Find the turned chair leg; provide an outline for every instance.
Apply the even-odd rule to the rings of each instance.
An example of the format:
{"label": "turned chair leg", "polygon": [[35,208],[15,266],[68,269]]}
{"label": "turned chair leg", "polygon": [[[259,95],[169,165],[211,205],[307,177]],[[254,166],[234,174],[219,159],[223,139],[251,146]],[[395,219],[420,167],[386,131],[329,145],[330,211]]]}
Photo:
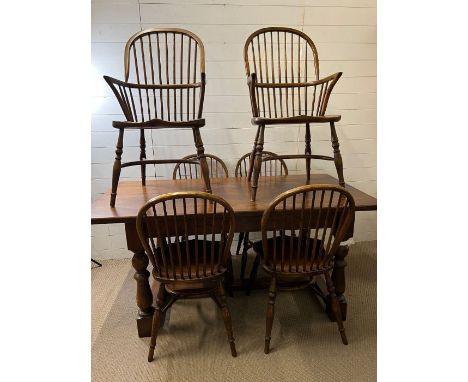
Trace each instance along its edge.
{"label": "turned chair leg", "polygon": [[196,148],[197,152],[197,157],[200,163],[202,177],[204,181],[205,185],[205,191],[209,193],[212,192],[210,180],[210,173],[209,169],[204,152],[204,147],[199,128],[193,128],[193,134]]}
{"label": "turned chair leg", "polygon": [[345,329],[343,325],[341,311],[335,291],[335,288],[328,272],[325,273],[325,278],[328,292],[329,292],[331,302],[331,306],[333,313],[335,316],[338,327],[341,337],[342,341],[344,345],[348,345],[348,341],[346,336]]}
{"label": "turned chair leg", "polygon": [[[162,308],[157,304],[154,311],[153,316],[152,327],[150,344],[148,356],[148,362],[152,362],[154,357],[154,352],[156,344],[157,335],[161,325]],[[160,284],[160,288],[165,288],[164,284]]]}
{"label": "turned chair leg", "polygon": [[163,328],[165,322],[167,310],[164,310],[164,307],[167,305],[168,301],[169,294],[166,290],[165,285],[161,283],[159,287],[159,288],[156,299],[156,303],[159,308],[161,312],[160,321],[160,326],[159,324],[160,329]]}
{"label": "turned chair leg", "polygon": [[262,156],[264,141],[264,134],[265,126],[261,125],[258,139],[255,152],[255,157],[253,169],[253,175],[251,183],[252,192],[251,195],[251,201],[256,201],[256,196],[258,185],[258,180],[260,175],[262,162]]}
{"label": "turned chair leg", "polygon": [[256,280],[257,275],[258,271],[258,267],[260,262],[260,254],[257,253],[253,264],[251,272],[249,278],[246,290],[246,295],[249,296],[251,292],[251,290]]}
{"label": "turned chair leg", "polygon": [[232,326],[230,311],[227,304],[223,286],[221,281],[219,284],[217,295],[215,297],[217,300],[217,304],[220,308],[222,312],[223,318],[224,323],[228,339],[230,346],[232,356],[235,357],[237,356],[237,353],[234,340]]}
{"label": "turned chair leg", "polygon": [[240,278],[242,283],[244,282],[245,272],[247,260],[247,254],[249,243],[249,234],[247,231],[245,234],[244,232],[243,248],[242,252],[241,263]]}
{"label": "turned chair leg", "polygon": [[227,264],[227,270],[226,275],[224,281],[225,289],[226,287],[229,296],[233,298],[233,282],[234,278],[233,271],[232,257],[230,254]]}
{"label": "turned chair leg", "polygon": [[272,327],[274,316],[274,307],[276,296],[276,278],[273,276],[271,280],[269,292],[269,298],[267,306],[266,321],[266,328],[265,341],[264,354],[268,354],[270,350],[270,344]]}
{"label": "turned chair leg", "polygon": [[[145,137],[145,133],[144,129],[140,129],[140,161],[146,160],[146,150],[145,152],[146,146]],[[141,164],[141,177],[142,185],[145,186],[146,184],[146,164]]]}
{"label": "turned chair leg", "polygon": [[343,171],[343,162],[342,157],[340,152],[338,136],[337,135],[334,122],[330,123],[331,132],[331,136],[332,146],[334,154],[334,161],[339,181],[340,186],[344,187],[345,185]]}
{"label": "turned chair leg", "polygon": [[121,171],[121,158],[123,151],[123,141],[124,129],[120,129],[115,153],[116,155],[113,167],[112,180],[111,196],[110,205],[111,207],[115,207],[115,203],[117,194],[117,189]]}
{"label": "turned chair leg", "polygon": [[260,125],[259,127],[258,125],[256,134],[255,136],[253,148],[251,154],[249,158],[249,166],[247,176],[247,181],[250,182],[252,177],[254,165],[254,163],[256,148],[258,141],[260,130]]}
{"label": "turned chair leg", "polygon": [[[306,124],[305,141],[305,154],[307,155],[311,155],[311,143],[310,124],[308,123]],[[307,182],[311,181],[310,180],[310,172],[311,158],[306,158],[306,164]]]}

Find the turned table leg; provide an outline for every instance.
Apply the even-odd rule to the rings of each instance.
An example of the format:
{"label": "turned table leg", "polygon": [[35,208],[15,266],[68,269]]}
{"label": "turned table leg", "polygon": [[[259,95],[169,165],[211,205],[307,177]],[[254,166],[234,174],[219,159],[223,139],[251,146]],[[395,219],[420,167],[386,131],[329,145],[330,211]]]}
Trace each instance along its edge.
{"label": "turned table leg", "polygon": [[125,223],[125,230],[126,234],[127,248],[134,253],[132,260],[132,265],[135,270],[134,278],[136,281],[136,303],[138,307],[137,326],[139,337],[150,337],[151,335],[152,319],[154,310],[153,303],[153,294],[149,283],[150,273],[147,268],[149,264],[149,259],[145,253],[137,234],[135,221]]}
{"label": "turned table leg", "polygon": [[[347,310],[347,302],[344,294],[346,286],[345,279],[345,271],[346,263],[345,258],[348,254],[349,248],[348,246],[340,246],[335,256],[334,266],[331,277],[333,283],[335,287],[335,291],[339,304],[341,310],[342,320],[346,320]],[[327,300],[326,311],[329,317],[333,321],[335,321],[335,317],[331,308],[331,302],[328,295]]]}
{"label": "turned table leg", "polygon": [[153,301],[153,296],[149,282],[150,273],[147,269],[149,262],[148,258],[143,250],[135,251],[132,260],[132,265],[135,270],[134,278],[137,282],[136,301],[139,310],[137,320],[138,333],[139,337],[145,337],[150,335],[151,331],[151,322],[154,309],[152,305]]}

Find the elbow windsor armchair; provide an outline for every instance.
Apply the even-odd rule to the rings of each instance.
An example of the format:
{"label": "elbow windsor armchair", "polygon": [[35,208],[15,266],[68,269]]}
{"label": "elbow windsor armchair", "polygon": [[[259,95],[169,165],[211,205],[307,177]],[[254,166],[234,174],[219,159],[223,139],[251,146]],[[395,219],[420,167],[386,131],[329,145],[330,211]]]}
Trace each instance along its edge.
{"label": "elbow windsor armchair", "polygon": [[[307,182],[310,180],[310,159],[317,159],[334,161],[340,185],[344,187],[343,164],[339,148],[339,143],[334,124],[342,118],[338,115],[325,115],[328,101],[334,86],[343,73],[339,72],[324,78],[320,79],[319,74],[319,62],[317,50],[311,38],[301,31],[284,27],[267,27],[259,30],[250,35],[246,41],[244,48],[244,60],[250,96],[253,117],[252,122],[257,128],[249,166],[248,179],[251,183],[251,200],[255,202],[261,165],[265,129],[267,125],[288,124],[305,124],[305,153],[293,155],[279,155],[283,159],[306,159]],[[310,127],[310,123],[330,123],[331,139],[334,157],[312,154]],[[314,68],[309,68],[311,61]]]}
{"label": "elbow windsor armchair", "polygon": [[[260,176],[277,176],[288,175],[288,169],[284,160],[278,157],[278,155],[272,152],[266,151],[262,151],[262,165],[260,171]],[[249,232],[240,232],[236,252],[236,256],[239,255],[241,246],[243,247],[242,251],[241,264],[240,279],[243,283],[245,273],[247,258],[247,251],[253,244],[249,238]],[[248,173],[249,164],[251,153],[245,153],[238,161],[235,168],[235,177],[246,177]],[[250,294],[250,290],[248,287],[245,293]]]}
{"label": "elbow windsor armchair", "polygon": [[268,302],[267,306],[265,344],[264,353],[269,353],[275,301],[277,290],[296,290],[305,288],[312,284],[316,276],[324,276],[331,303],[331,307],[336,320],[343,344],[348,344],[332,277],[330,273],[333,268],[333,261],[339,247],[354,219],[355,211],[355,203],[351,194],[343,188],[335,185],[318,184],[301,186],[282,193],[272,201],[264,213],[261,222],[262,240],[253,244],[253,248],[257,254],[252,272],[251,280],[254,279],[260,259],[263,263],[263,268],[271,277]]}
{"label": "elbow windsor armchair", "polygon": [[[146,185],[146,164],[184,163],[191,164],[199,163],[206,192],[211,192],[208,167],[205,156],[203,143],[199,129],[205,125],[205,121],[202,117],[205,87],[205,63],[204,46],[199,37],[187,30],[172,28],[166,29],[150,29],[139,32],[132,36],[126,44],[124,60],[125,70],[125,82],[104,75],[104,78],[111,88],[119,103],[127,121],[114,121],[112,125],[119,130],[112,178],[111,207],[115,206],[118,184],[122,167],[141,166],[141,175],[142,185]],[[145,129],[163,129],[164,128],[192,129],[196,151],[196,158],[188,159],[146,159],[146,148]],[[122,163],[124,131],[128,129],[140,130],[140,157],[138,161]]]}
{"label": "elbow windsor armchair", "polygon": [[207,193],[190,191],[165,194],[152,199],[142,206],[137,216],[136,229],[141,242],[153,266],[152,276],[160,283],[158,296],[153,319],[148,361],[152,361],[158,333],[162,316],[177,299],[211,297],[222,312],[223,318],[232,356],[236,358],[237,354],[232,329],[231,315],[227,304],[222,281],[227,276],[230,251],[235,229],[234,210],[224,199]]}

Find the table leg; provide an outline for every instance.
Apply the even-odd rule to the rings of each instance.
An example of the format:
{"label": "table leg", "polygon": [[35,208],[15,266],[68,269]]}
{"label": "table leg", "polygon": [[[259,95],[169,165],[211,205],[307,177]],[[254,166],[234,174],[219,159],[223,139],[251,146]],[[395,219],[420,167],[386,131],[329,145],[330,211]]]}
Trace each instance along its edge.
{"label": "table leg", "polygon": [[148,258],[143,250],[139,250],[134,252],[134,255],[132,259],[132,263],[133,267],[136,271],[134,277],[137,283],[136,301],[139,309],[137,320],[138,333],[139,337],[146,337],[151,335],[151,326],[154,309],[153,305],[153,296],[149,282],[150,273],[147,269],[149,262]]}
{"label": "table leg", "polygon": [[[340,246],[335,256],[334,266],[331,277],[333,283],[335,287],[335,291],[339,304],[341,311],[343,321],[346,320],[347,308],[347,302],[344,294],[346,286],[345,277],[345,271],[346,263],[345,258],[347,255],[349,250],[349,246]],[[327,296],[327,303],[326,310],[329,317],[332,321],[335,321],[335,318],[331,308],[331,303],[329,300],[329,296]]]}

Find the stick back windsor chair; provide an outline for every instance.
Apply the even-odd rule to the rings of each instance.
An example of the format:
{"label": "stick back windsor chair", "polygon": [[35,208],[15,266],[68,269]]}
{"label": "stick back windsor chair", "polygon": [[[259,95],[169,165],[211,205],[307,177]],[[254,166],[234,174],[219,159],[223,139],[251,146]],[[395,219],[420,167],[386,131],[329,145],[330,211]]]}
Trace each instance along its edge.
{"label": "stick back windsor chair", "polygon": [[226,301],[223,285],[223,280],[227,273],[231,246],[235,229],[234,210],[224,199],[207,193],[190,191],[165,194],[152,199],[142,206],[137,216],[137,233],[153,267],[152,276],[161,283],[153,318],[152,330],[148,361],[152,361],[158,333],[162,316],[175,301],[182,298],[196,298],[211,297],[222,312],[232,356],[237,356],[232,330],[231,316]]}
{"label": "stick back windsor chair", "polygon": [[[197,179],[202,176],[199,163],[187,163],[183,162],[176,165],[173,171],[173,179]],[[205,154],[207,161],[209,169],[209,177],[211,178],[228,177],[229,175],[228,170],[226,165],[221,158],[211,154]],[[195,154],[184,156],[183,160],[192,160],[197,159],[197,155]]]}
{"label": "stick back windsor chair", "polygon": [[271,277],[267,308],[266,323],[265,345],[264,352],[269,353],[272,326],[274,315],[274,307],[277,290],[295,290],[305,288],[314,283],[314,277],[324,275],[331,303],[343,344],[348,344],[334,285],[330,273],[333,267],[334,257],[349,228],[353,224],[355,212],[355,203],[351,194],[341,186],[316,184],[302,186],[292,189],[281,194],[273,200],[265,211],[261,220],[262,237],[261,241],[254,243],[253,247],[257,255],[252,272],[251,280],[254,280],[260,258],[263,263],[263,268]]}
{"label": "stick back windsor chair", "polygon": [[[310,181],[310,159],[330,160],[334,161],[340,185],[344,186],[343,163],[339,148],[339,143],[334,124],[342,118],[338,115],[325,115],[328,101],[334,86],[343,73],[339,72],[324,78],[320,79],[319,74],[319,62],[317,50],[311,38],[299,30],[283,27],[269,27],[258,30],[250,35],[246,41],[244,48],[244,60],[253,116],[252,123],[257,126],[257,130],[250,160],[248,178],[251,183],[251,200],[255,202],[261,164],[265,127],[269,125],[286,124],[305,124],[305,154],[281,155],[281,159],[293,159],[306,158],[307,181]],[[330,123],[331,139],[334,157],[312,154],[310,127],[310,123]]]}
{"label": "stick back windsor chair", "polygon": [[[205,56],[203,44],[199,37],[189,31],[175,28],[149,29],[134,34],[128,41],[125,48],[124,64],[125,68],[125,82],[104,75],[104,78],[111,88],[118,101],[126,120],[113,122],[113,127],[119,130],[112,179],[112,188],[110,205],[114,208],[121,169],[130,166],[141,166],[142,185],[146,185],[146,164],[184,163],[191,164],[199,163],[206,191],[211,192],[208,167],[205,156],[203,143],[199,129],[206,124],[202,116],[205,88]],[[198,157],[190,160],[174,159],[146,159],[146,146],[145,129],[191,128]],[[123,151],[124,133],[126,129],[140,129],[140,157],[138,161],[122,163],[121,159]]]}

